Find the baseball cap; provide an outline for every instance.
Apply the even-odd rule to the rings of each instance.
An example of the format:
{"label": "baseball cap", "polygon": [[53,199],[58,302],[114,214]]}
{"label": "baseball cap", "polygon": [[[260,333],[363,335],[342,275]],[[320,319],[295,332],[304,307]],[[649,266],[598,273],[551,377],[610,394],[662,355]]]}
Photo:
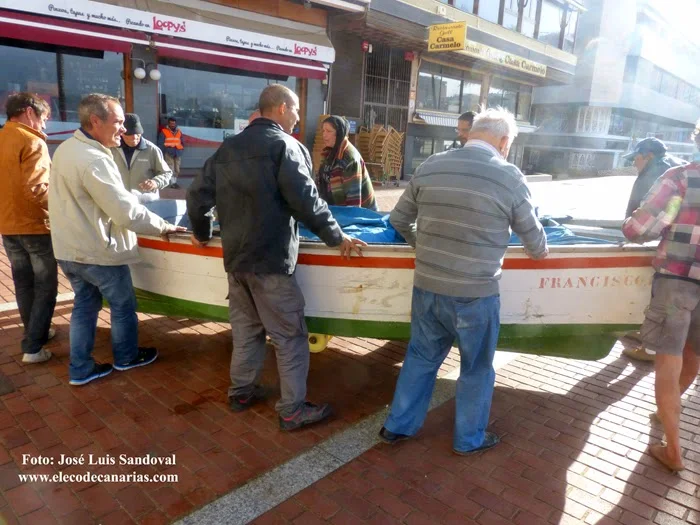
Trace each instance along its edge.
{"label": "baseball cap", "polygon": [[624,155],[623,158],[627,160],[632,161],[636,155],[640,154],[644,155],[651,153],[657,156],[661,156],[665,155],[667,148],[663,142],[656,138],[652,137],[641,140],[630,153]]}

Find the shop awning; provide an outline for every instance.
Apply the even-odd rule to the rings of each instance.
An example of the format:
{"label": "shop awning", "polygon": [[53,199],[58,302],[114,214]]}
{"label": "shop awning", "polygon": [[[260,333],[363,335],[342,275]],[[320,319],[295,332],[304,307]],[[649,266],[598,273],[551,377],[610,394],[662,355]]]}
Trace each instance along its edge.
{"label": "shop awning", "polygon": [[129,53],[133,44],[149,45],[148,40],[143,34],[126,30],[105,27],[28,14],[2,11],[0,15],[0,37],[37,42],[61,46],[122,53]]}
{"label": "shop awning", "polygon": [[456,128],[459,115],[438,112],[424,111],[418,110],[415,115],[424,123],[430,125],[444,126],[447,127]]}
{"label": "shop awning", "polygon": [[225,46],[204,43],[158,35],[153,35],[159,57],[172,58],[215,65],[225,67],[282,76],[289,76],[324,80],[326,76],[327,70],[323,63],[314,61],[256,52]]}

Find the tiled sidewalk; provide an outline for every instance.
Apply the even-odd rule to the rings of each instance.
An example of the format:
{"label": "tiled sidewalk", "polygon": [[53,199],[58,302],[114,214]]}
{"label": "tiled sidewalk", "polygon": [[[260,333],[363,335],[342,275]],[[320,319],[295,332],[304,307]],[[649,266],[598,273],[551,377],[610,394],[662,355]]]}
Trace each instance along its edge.
{"label": "tiled sidewalk", "polygon": [[381,444],[257,519],[254,524],[387,524],[524,525],[584,523],[602,525],[620,523],[625,525],[700,523],[700,502],[698,491],[700,479],[700,400],[692,387],[683,404],[683,445],[686,449],[686,471],[676,476],[663,471],[645,451],[648,441],[662,438],[660,427],[649,423],[649,413],[654,410],[652,365],[631,365],[616,348],[606,360],[594,363],[522,356],[498,372],[491,427],[504,437],[496,449],[467,458],[451,453],[451,436],[455,406],[453,400],[430,413],[426,425],[415,439],[393,446]]}

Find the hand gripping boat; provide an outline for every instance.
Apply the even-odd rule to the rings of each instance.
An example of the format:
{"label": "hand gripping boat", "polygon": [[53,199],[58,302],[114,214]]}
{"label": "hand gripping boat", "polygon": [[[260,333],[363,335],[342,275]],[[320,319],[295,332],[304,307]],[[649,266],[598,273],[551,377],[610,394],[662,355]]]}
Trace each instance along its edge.
{"label": "hand gripping boat", "polygon": [[[639,328],[649,299],[653,272],[650,264],[656,247],[612,244],[551,245],[549,258],[539,261],[529,260],[522,247],[509,247],[505,257],[500,285],[501,313],[499,349],[580,359],[598,359],[607,355],[617,338],[626,331]],[[301,242],[296,276],[305,298],[311,351],[322,351],[331,336],[364,337],[384,339],[409,339],[411,300],[415,252],[407,245],[370,245],[364,249],[364,257],[341,258],[338,250],[317,242]],[[131,266],[140,312],[228,322],[227,282],[220,239],[216,237],[204,248],[195,248],[187,235],[176,235],[165,241],[158,237],[140,236],[138,241],[142,262]]]}

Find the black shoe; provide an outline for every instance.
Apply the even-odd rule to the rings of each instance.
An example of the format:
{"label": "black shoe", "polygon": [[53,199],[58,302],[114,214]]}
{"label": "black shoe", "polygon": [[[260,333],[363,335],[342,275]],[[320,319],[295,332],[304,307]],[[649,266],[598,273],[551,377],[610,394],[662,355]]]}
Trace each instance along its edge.
{"label": "black shoe", "polygon": [[177,183],[176,182],[169,185],[171,186],[168,186],[172,189],[179,189],[182,187]]}
{"label": "black shoe", "polygon": [[410,439],[411,436],[402,434],[395,433],[390,431],[384,427],[382,427],[379,433],[380,439],[385,443],[390,444],[394,444],[398,442],[403,440]]}
{"label": "black shoe", "polygon": [[272,390],[261,385],[256,385],[252,393],[247,396],[233,396],[229,397],[229,405],[232,411],[237,412],[245,411],[258,402],[266,400],[269,396]]}
{"label": "black shoe", "polygon": [[290,431],[321,421],[331,415],[332,410],[329,404],[316,405],[306,401],[296,412],[289,416],[279,416],[279,423],[282,430]]}
{"label": "black shoe", "polygon": [[156,348],[150,347],[139,347],[137,357],[128,363],[122,365],[114,364],[114,369],[121,371],[125,371],[134,368],[147,365],[155,361],[158,356],[158,352]]}
{"label": "black shoe", "polygon": [[68,384],[75,386],[79,386],[84,385],[92,381],[108,375],[112,372],[113,366],[109,364],[103,364],[95,363],[92,372],[85,377],[81,379],[71,379]]}
{"label": "black shoe", "polygon": [[494,433],[490,432],[485,432],[485,437],[483,442],[481,446],[471,450],[465,451],[461,451],[453,448],[454,453],[459,454],[457,455],[467,456],[490,449],[500,443],[500,437]]}

